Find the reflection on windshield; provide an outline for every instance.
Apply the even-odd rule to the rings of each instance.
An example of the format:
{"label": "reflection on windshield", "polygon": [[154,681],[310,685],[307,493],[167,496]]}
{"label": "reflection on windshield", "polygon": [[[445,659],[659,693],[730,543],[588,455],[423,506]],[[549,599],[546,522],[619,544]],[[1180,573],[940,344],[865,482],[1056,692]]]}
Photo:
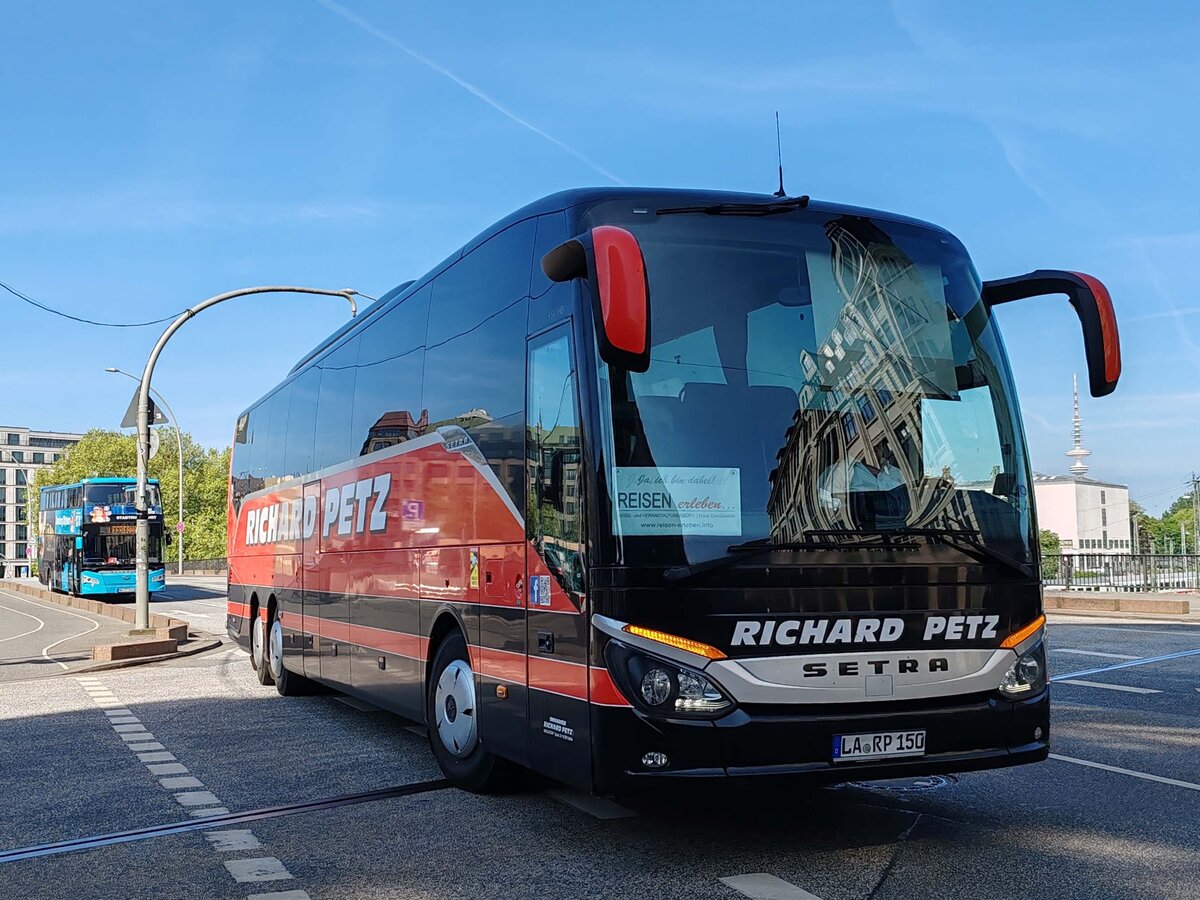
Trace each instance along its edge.
{"label": "reflection on windshield", "polygon": [[[102,483],[86,485],[85,503],[105,506],[123,506],[134,507],[136,500],[136,484],[118,483]],[[155,484],[147,484],[147,502],[149,506],[156,507],[161,506],[160,487]]]}
{"label": "reflection on windshield", "polygon": [[966,252],[948,235],[919,226],[797,211],[763,219],[686,216],[622,221],[642,242],[651,292],[652,363],[645,374],[600,368],[609,402],[613,530],[633,558],[693,562],[721,555],[730,543],[760,539],[793,544],[814,533],[937,529],[971,533],[1018,559],[1029,559],[1030,516],[1022,440],[1004,356]]}

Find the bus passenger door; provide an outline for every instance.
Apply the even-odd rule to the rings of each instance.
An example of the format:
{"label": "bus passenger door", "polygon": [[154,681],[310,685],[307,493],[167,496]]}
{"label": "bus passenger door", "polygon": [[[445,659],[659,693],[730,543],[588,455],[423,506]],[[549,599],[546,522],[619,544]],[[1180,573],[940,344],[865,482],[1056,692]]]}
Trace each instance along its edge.
{"label": "bus passenger door", "polygon": [[[300,637],[303,660],[303,673],[310,678],[320,678],[321,621],[320,616],[321,577],[318,554],[320,506],[320,481],[304,484],[303,493],[304,513],[301,548],[301,585],[302,597],[301,626],[302,633]],[[310,510],[314,511],[311,524],[309,520]]]}
{"label": "bus passenger door", "polygon": [[570,321],[528,342],[528,373],[526,459],[527,480],[525,597],[527,620],[530,747],[533,766],[542,773],[583,788],[591,786],[590,741],[590,712],[588,700],[588,631],[584,605],[583,526],[579,400]]}

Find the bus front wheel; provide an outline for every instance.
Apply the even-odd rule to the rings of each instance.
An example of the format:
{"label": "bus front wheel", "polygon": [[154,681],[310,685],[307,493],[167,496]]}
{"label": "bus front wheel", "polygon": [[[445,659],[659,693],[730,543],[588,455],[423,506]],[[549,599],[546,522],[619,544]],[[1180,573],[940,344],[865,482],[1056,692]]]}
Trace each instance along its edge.
{"label": "bus front wheel", "polygon": [[314,684],[310,680],[286,669],[283,663],[283,629],[277,616],[272,618],[267,634],[267,667],[279,693],[284,696],[294,696],[308,694]]}
{"label": "bus front wheel", "polygon": [[432,750],[443,773],[456,786],[477,793],[496,792],[512,781],[512,765],[486,750],[479,739],[478,720],[478,701],[475,675],[471,669],[466,643],[461,633],[455,631],[448,635],[439,646],[434,658],[427,687],[427,707],[426,718]]}

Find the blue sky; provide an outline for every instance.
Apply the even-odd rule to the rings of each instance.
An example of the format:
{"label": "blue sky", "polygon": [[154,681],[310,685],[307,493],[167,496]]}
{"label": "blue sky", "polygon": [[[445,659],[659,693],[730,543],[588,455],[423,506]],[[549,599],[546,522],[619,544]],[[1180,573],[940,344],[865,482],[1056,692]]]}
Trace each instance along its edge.
{"label": "blue sky", "polygon": [[[913,214],[946,226],[964,239],[985,279],[1046,267],[1083,270],[1104,279],[1114,295],[1124,341],[1125,375],[1116,395],[1101,401],[1084,397],[1085,437],[1096,477],[1130,482],[1132,495],[1155,511],[1182,491],[1200,435],[1200,302],[1185,264],[1200,256],[1198,137],[1200,9],[1188,4],[758,3],[748,10],[711,2],[638,4],[482,3],[418,6],[360,0],[257,3],[11,3],[0,36],[0,278],[46,302],[82,315],[118,320],[154,318],[231,287],[277,282],[358,289],[376,295],[422,272],[497,218],[537,196],[570,186],[612,183],[764,190],[774,189],[774,109],[780,111],[789,192]],[[261,297],[219,308],[188,324],[166,351],[155,382],[196,438],[226,444],[236,412],[281,378],[297,357],[345,319],[345,304],[333,299]],[[139,369],[158,331],[97,329],[66,323],[2,296],[9,363],[0,368],[0,423],[69,429],[116,425],[133,384],[101,371],[108,365]],[[1078,324],[1065,300],[1044,297],[1000,309],[1037,470],[1064,473],[1070,446],[1070,375],[1084,368]]]}

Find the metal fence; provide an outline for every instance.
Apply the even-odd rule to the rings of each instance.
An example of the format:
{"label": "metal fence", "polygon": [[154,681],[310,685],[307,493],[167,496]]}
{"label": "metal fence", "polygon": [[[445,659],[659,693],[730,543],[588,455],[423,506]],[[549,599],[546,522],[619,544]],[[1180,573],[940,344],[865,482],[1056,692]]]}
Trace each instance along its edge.
{"label": "metal fence", "polygon": [[1200,555],[1106,554],[1065,554],[1044,556],[1042,562],[1042,580],[1046,588],[1074,590],[1145,592],[1200,589]]}
{"label": "metal fence", "polygon": [[[226,558],[214,558],[212,559],[184,560],[183,568],[184,574],[226,574],[228,566]],[[174,571],[174,564],[167,563],[168,571]]]}

